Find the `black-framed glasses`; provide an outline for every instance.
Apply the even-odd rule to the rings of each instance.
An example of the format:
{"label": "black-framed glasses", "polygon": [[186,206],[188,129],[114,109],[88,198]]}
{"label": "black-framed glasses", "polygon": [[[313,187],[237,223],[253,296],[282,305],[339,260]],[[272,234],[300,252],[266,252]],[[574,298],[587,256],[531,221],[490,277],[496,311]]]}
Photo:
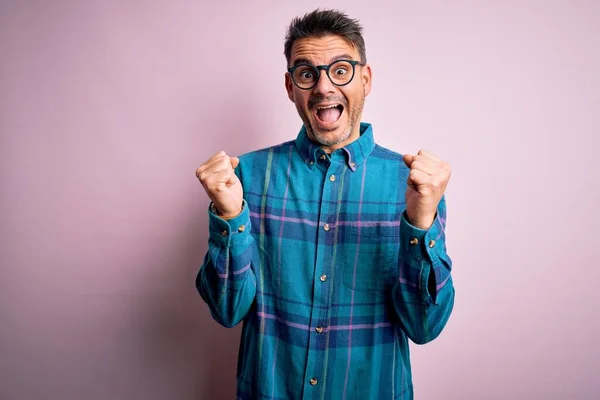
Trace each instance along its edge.
{"label": "black-framed glasses", "polygon": [[[364,66],[366,64],[353,60],[338,60],[328,65],[322,65],[316,66],[306,63],[302,63],[288,69],[294,83],[299,88],[305,90],[310,90],[316,86],[320,78],[321,70],[326,71],[327,75],[333,84],[337,86],[343,86],[349,84],[352,80],[355,74],[355,66],[358,65]],[[333,76],[331,72],[333,70]]]}

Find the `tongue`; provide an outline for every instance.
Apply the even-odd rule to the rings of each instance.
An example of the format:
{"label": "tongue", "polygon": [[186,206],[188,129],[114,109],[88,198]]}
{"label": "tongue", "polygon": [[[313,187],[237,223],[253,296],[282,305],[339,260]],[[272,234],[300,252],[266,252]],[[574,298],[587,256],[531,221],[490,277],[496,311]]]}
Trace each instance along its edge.
{"label": "tongue", "polygon": [[338,107],[333,107],[326,109],[319,110],[318,109],[317,114],[320,120],[327,123],[331,123],[336,122],[339,118],[341,113]]}

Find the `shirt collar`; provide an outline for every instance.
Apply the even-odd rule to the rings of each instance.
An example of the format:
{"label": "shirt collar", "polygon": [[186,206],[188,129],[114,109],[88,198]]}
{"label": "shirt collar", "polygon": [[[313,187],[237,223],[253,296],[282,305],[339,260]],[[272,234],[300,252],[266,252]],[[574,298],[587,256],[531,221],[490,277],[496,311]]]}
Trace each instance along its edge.
{"label": "shirt collar", "polygon": [[[339,152],[343,151],[349,168],[353,171],[360,167],[370,154],[375,146],[372,125],[361,121],[360,128],[360,137],[343,148],[336,151]],[[310,168],[313,168],[317,160],[317,158],[323,151],[319,145],[310,140],[306,133],[306,127],[303,125],[296,139],[296,146],[301,156]]]}

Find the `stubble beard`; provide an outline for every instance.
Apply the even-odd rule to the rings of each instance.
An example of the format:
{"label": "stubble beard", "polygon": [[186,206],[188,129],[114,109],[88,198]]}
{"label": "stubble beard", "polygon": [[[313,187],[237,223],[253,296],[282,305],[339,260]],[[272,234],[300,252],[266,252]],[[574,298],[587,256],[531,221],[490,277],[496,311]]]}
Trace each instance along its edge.
{"label": "stubble beard", "polygon": [[[322,135],[318,134],[314,128],[310,118],[309,119],[310,112],[301,111],[300,114],[305,126],[308,137],[314,141],[324,146],[334,146],[348,139],[359,122],[364,104],[364,96],[360,101],[360,102],[350,109],[348,127],[339,136],[329,139],[326,138]],[[346,108],[343,112],[349,112]]]}

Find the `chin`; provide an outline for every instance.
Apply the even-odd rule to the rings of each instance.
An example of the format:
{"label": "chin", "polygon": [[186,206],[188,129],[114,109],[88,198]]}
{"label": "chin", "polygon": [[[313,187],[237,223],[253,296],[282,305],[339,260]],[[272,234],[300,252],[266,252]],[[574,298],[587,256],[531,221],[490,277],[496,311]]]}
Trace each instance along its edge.
{"label": "chin", "polygon": [[351,128],[347,126],[345,127],[340,126],[332,130],[324,130],[311,128],[311,135],[315,141],[323,145],[328,146],[336,145],[345,141],[350,137],[351,132]]}

